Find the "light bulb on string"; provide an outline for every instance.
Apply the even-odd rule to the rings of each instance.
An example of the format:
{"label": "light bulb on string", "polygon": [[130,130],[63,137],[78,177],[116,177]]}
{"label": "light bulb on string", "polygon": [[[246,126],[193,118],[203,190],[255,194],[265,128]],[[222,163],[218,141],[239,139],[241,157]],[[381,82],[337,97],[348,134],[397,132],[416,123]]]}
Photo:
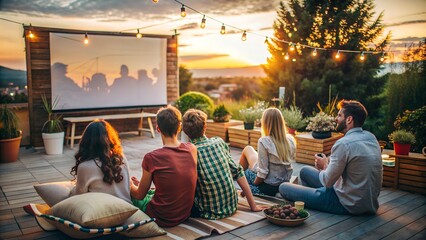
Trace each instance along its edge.
{"label": "light bulb on string", "polygon": [[182,3],[181,11],[181,15],[180,13],[181,17],[186,17],[186,12],[185,7]]}
{"label": "light bulb on string", "polygon": [[204,29],[206,25],[206,20],[205,15],[204,15],[200,25],[201,28]]}
{"label": "light bulb on string", "polygon": [[362,52],[360,58],[361,61],[364,61],[365,59],[364,52]]}
{"label": "light bulb on string", "polygon": [[142,38],[142,34],[140,33],[139,29],[137,29],[137,33],[136,36],[138,39]]}
{"label": "light bulb on string", "polygon": [[28,37],[33,38],[34,38],[34,35],[31,30],[32,26],[31,24],[29,26],[30,28],[29,32]]}
{"label": "light bulb on string", "polygon": [[158,3],[160,1],[158,0],[152,0],[153,3]]}
{"label": "light bulb on string", "polygon": [[246,41],[247,37],[246,31],[244,31],[241,38],[242,41]]}
{"label": "light bulb on string", "polygon": [[290,37],[292,37],[292,33],[290,31],[288,34],[288,37],[292,38]]}
{"label": "light bulb on string", "polygon": [[87,45],[89,43],[88,34],[86,33],[85,32],[84,43],[85,44]]}
{"label": "light bulb on string", "polygon": [[314,57],[317,56],[317,50],[316,47],[312,53],[312,57],[313,55]]}
{"label": "light bulb on string", "polygon": [[339,59],[340,57],[340,50],[338,50],[337,54],[335,56],[336,59]]}
{"label": "light bulb on string", "polygon": [[293,57],[292,62],[296,62],[297,61],[295,57],[294,59]]}
{"label": "light bulb on string", "polygon": [[284,57],[285,60],[289,60],[289,56],[288,51]]}
{"label": "light bulb on string", "polygon": [[222,35],[226,33],[225,26],[226,25],[222,24],[220,32]]}
{"label": "light bulb on string", "polygon": [[268,37],[266,36],[264,43],[267,44],[268,44]]}
{"label": "light bulb on string", "polygon": [[295,49],[294,44],[292,43],[288,44],[290,45],[289,49],[290,51],[294,51]]}

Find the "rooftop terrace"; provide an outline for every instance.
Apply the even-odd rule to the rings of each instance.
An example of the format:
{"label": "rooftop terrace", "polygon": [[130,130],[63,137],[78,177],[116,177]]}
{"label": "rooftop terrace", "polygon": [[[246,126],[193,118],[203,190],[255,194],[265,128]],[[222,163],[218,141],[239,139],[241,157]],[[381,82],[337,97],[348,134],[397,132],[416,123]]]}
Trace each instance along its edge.
{"label": "rooftop terrace", "polygon": [[[424,195],[410,193],[389,188],[383,188],[379,198],[380,208],[375,216],[351,216],[337,215],[310,210],[311,217],[306,220],[304,224],[298,227],[280,227],[269,223],[266,219],[221,235],[213,235],[208,239],[324,239],[422,239],[426,239],[426,199]],[[33,188],[33,184],[60,181],[64,181],[72,179],[69,172],[74,163],[73,156],[77,148],[72,149],[65,147],[63,155],[45,155],[43,149],[21,148],[19,160],[12,163],[0,164],[0,239],[71,239],[59,231],[45,232],[39,227],[34,218],[23,211],[22,206],[31,203],[44,203]],[[130,165],[131,176],[141,177],[141,160],[145,153],[162,146],[160,137],[152,138],[147,134],[140,137],[135,134],[121,134],[125,153]],[[241,149],[231,147],[231,152],[235,160],[239,159]],[[294,163],[295,175],[298,175],[302,164]],[[118,239],[122,236],[113,235],[102,237],[102,239]]]}

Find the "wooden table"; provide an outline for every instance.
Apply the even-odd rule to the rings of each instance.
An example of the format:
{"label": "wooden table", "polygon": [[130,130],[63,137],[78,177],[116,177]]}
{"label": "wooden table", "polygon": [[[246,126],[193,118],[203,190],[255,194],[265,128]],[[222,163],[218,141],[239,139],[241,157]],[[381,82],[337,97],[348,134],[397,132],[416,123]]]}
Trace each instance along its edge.
{"label": "wooden table", "polygon": [[[70,147],[73,148],[74,146],[74,141],[81,139],[82,135],[75,136],[75,132],[76,124],[84,122],[90,122],[96,119],[102,119],[107,120],[118,119],[139,118],[138,132],[140,136],[142,131],[146,131],[150,132],[153,139],[155,136],[155,132],[152,123],[151,118],[155,118],[157,114],[151,113],[142,112],[138,113],[119,114],[99,115],[94,116],[74,117],[65,117],[64,120],[68,122],[67,126],[66,137],[65,137],[67,147],[70,142]],[[142,128],[143,118],[147,118],[147,123],[148,121],[149,128]]]}
{"label": "wooden table", "polygon": [[383,186],[386,186],[417,193],[426,194],[426,158],[423,154],[410,152],[409,155],[395,155],[394,151],[385,149],[383,153],[395,158],[395,167],[383,166]]}
{"label": "wooden table", "polygon": [[207,119],[207,126],[205,135],[210,138],[211,137],[217,136],[222,138],[225,142],[229,142],[229,133],[228,129],[230,126],[234,126],[243,125],[243,122],[239,120],[232,120],[232,119],[228,122],[215,122],[211,119]]}
{"label": "wooden table", "polygon": [[295,136],[297,144],[296,151],[296,162],[304,163],[307,164],[314,165],[314,155],[317,153],[323,153],[327,155],[331,154],[331,149],[335,142],[344,135],[340,133],[332,133],[332,137],[324,139],[317,139],[313,138],[311,133],[306,133],[298,134]]}
{"label": "wooden table", "polygon": [[230,145],[235,147],[242,148],[243,148],[248,145],[253,146],[257,151],[257,146],[258,140],[261,136],[261,128],[257,127],[256,127],[252,130],[245,130],[243,125],[238,125],[240,126],[232,126],[228,128],[229,138]]}

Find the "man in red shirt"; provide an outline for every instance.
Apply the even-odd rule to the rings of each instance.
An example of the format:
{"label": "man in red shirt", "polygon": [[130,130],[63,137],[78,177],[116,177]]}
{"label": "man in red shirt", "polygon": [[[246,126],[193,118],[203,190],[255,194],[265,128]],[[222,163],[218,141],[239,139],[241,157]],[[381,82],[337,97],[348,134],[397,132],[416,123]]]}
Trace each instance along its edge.
{"label": "man in red shirt", "polygon": [[[132,176],[131,190],[131,194],[133,198],[133,203],[144,211],[151,217],[155,217],[158,225],[164,227],[172,227],[186,220],[190,215],[194,199],[197,177],[196,164],[197,166],[197,149],[192,143],[182,143],[178,141],[177,134],[181,128],[182,117],[180,111],[170,105],[165,108],[161,108],[157,114],[157,131],[161,133],[163,147],[148,153],[144,157],[142,164],[143,175],[140,181],[136,178]],[[153,196],[148,194],[152,182],[155,186],[155,192]],[[149,202],[150,196],[152,198]]]}

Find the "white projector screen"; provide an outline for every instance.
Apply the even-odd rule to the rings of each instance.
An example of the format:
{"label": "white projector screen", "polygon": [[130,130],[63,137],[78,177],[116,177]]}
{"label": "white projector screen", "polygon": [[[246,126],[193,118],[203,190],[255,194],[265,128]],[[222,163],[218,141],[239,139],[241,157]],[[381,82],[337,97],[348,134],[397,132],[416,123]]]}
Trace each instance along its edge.
{"label": "white projector screen", "polygon": [[67,34],[50,32],[50,50],[52,101],[57,98],[58,103],[53,110],[101,109],[102,108],[137,107],[163,105],[167,104],[167,77],[166,64],[167,38],[139,38],[127,36],[89,35],[89,44],[83,44],[84,34]]}

